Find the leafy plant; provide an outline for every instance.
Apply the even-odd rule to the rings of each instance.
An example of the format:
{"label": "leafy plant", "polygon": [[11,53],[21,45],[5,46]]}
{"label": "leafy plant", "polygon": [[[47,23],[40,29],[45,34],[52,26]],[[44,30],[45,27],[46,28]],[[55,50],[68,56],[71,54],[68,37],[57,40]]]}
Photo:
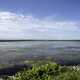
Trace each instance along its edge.
{"label": "leafy plant", "polygon": [[17,73],[13,76],[6,78],[8,79],[2,79],[5,80],[80,80],[80,70],[75,70],[77,69],[74,70],[73,68],[69,68],[65,66],[61,66],[55,63],[48,63],[43,65],[42,63],[42,65],[34,64],[32,68],[33,69],[26,70],[28,69],[23,69],[25,70]]}

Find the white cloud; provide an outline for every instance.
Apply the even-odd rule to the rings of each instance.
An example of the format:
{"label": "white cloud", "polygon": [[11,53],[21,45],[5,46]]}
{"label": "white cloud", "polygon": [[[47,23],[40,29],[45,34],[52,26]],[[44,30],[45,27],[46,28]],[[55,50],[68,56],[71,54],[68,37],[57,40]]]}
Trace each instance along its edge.
{"label": "white cloud", "polygon": [[[40,39],[38,38],[49,39],[47,38],[52,39],[56,39],[60,38],[58,39],[62,38],[63,39],[70,38],[74,39],[72,38],[76,38],[80,37],[79,32],[80,34],[79,26],[80,28],[80,23],[76,21],[56,21],[51,19],[51,21],[49,17],[47,18],[43,18],[43,19],[36,18],[32,16],[28,15],[18,14],[10,12],[0,12],[0,39],[18,39],[23,38],[21,39],[26,38],[26,39],[29,38],[34,38],[38,39],[36,38]],[[48,19],[49,18],[49,21]]]}

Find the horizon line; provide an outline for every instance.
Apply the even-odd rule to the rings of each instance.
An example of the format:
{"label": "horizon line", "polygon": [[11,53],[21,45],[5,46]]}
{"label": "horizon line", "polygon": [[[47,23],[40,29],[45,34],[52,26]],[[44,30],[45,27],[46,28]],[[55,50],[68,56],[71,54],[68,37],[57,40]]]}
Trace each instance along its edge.
{"label": "horizon line", "polygon": [[47,40],[43,39],[12,39],[14,40],[10,39],[4,39],[2,40],[1,38],[0,42],[8,42],[21,41],[80,41],[79,39],[71,39],[73,40],[69,39],[64,39],[66,40],[62,39],[53,39],[55,40],[51,39],[45,39]]}

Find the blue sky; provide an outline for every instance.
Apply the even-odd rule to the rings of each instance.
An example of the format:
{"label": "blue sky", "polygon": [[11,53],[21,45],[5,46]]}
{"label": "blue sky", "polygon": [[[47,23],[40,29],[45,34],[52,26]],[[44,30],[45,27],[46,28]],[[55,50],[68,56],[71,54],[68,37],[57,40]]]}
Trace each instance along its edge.
{"label": "blue sky", "polygon": [[0,39],[80,39],[80,0],[0,0]]}

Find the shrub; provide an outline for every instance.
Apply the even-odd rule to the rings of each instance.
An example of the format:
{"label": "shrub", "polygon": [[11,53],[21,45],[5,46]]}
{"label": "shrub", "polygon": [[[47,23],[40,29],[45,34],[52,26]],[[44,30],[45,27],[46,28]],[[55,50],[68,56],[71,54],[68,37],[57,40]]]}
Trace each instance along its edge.
{"label": "shrub", "polygon": [[58,64],[54,63],[53,64],[51,63],[43,65],[40,66],[36,65],[33,65],[32,69],[28,70],[25,69],[24,71],[20,72],[19,72],[15,75],[16,76],[11,79],[14,80],[14,79],[17,80],[53,80],[53,77],[57,76],[58,74],[59,76],[60,70],[60,66]]}
{"label": "shrub", "polygon": [[75,70],[71,68],[65,67],[67,66],[64,67],[59,65],[55,63],[47,63],[49,64],[39,65],[35,64],[37,65],[33,65],[32,69],[26,70],[26,69],[23,71],[17,73],[13,76],[10,77],[6,80],[80,80],[80,70]]}

